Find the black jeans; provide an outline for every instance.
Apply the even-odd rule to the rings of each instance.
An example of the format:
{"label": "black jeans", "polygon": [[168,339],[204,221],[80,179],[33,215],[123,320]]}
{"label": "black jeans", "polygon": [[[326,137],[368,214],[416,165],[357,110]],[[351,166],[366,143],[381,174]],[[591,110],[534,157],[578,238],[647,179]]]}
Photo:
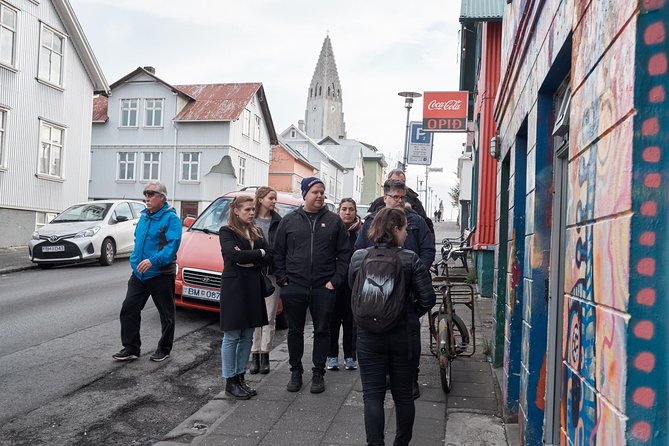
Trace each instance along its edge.
{"label": "black jeans", "polygon": [[328,352],[328,356],[334,357],[338,357],[338,349],[340,326],[343,327],[342,350],[343,348],[344,358],[351,358],[356,359],[356,329],[351,308],[351,290],[347,285],[345,289],[337,290],[335,306],[330,319],[330,343]]}
{"label": "black jeans", "polygon": [[281,289],[281,296],[288,323],[288,331],[287,340],[288,344],[290,371],[303,371],[302,358],[304,351],[304,331],[307,308],[310,312],[314,330],[314,339],[312,357],[313,365],[312,372],[321,374],[325,374],[325,365],[330,338],[329,323],[335,302],[335,291],[323,287],[315,289],[311,289],[295,284],[290,283]]}
{"label": "black jeans", "polygon": [[386,333],[376,334],[358,328],[358,358],[363,391],[364,409],[364,419],[368,445],[384,445],[385,415],[383,406],[386,390],[386,375],[390,375],[390,388],[396,411],[396,436],[393,445],[408,445],[411,439],[415,415],[415,409],[412,390],[416,369],[419,363],[420,349],[419,320],[409,320],[404,324]]}
{"label": "black jeans", "polygon": [[150,294],[160,316],[162,332],[158,345],[158,350],[170,354],[173,344],[175,325],[175,307],[174,298],[175,274],[160,275],[142,282],[133,273],[128,282],[127,293],[120,314],[122,345],[135,353],[139,353],[141,344],[140,337],[141,312],[147,301]]}

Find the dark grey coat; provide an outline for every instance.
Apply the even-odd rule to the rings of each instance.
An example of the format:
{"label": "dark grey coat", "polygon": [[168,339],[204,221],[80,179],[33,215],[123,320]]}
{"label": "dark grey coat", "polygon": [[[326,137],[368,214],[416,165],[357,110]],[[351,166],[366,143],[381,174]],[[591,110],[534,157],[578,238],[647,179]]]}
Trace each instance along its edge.
{"label": "dark grey coat", "polygon": [[[252,249],[249,241],[235,233],[231,228],[224,226],[219,232],[219,236],[224,263],[224,267],[221,278],[220,315],[220,327],[222,331],[258,327],[269,324],[265,303],[260,290],[260,269],[272,263],[272,253],[265,239],[256,240]],[[253,267],[243,267],[238,264],[253,264]],[[260,249],[264,249],[266,253],[263,257]],[[235,245],[240,251],[235,250]]]}

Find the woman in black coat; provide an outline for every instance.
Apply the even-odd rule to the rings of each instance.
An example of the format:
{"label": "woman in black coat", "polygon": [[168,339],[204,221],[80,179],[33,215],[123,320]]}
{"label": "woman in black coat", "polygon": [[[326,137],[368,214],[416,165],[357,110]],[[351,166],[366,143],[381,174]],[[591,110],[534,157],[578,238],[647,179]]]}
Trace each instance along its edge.
{"label": "woman in black coat", "polygon": [[224,334],[221,348],[222,366],[222,374],[226,381],[225,394],[238,399],[247,399],[258,393],[246,384],[244,378],[252,344],[252,338],[255,327],[266,325],[268,322],[264,299],[261,290],[261,268],[272,263],[272,256],[268,244],[254,223],[255,210],[253,197],[248,196],[238,196],[231,202],[227,225],[221,228],[219,235],[224,264],[224,269],[221,276],[220,317],[220,326]]}
{"label": "woman in black coat", "polygon": [[[393,445],[408,445],[411,439],[415,413],[415,407],[412,392],[412,386],[420,355],[420,324],[419,317],[427,312],[435,303],[435,295],[430,276],[420,259],[414,252],[402,248],[407,237],[407,219],[403,209],[393,208],[384,208],[376,214],[369,231],[369,238],[378,250],[396,250],[399,258],[405,278],[405,300],[404,313],[396,326],[382,333],[376,333],[357,326],[357,348],[364,403],[364,419],[368,445],[383,445],[385,424],[384,403],[386,391],[386,376],[390,375],[390,388],[395,406],[396,420],[396,435]],[[349,268],[349,284],[353,285],[355,278],[371,248],[356,251],[352,256]]]}

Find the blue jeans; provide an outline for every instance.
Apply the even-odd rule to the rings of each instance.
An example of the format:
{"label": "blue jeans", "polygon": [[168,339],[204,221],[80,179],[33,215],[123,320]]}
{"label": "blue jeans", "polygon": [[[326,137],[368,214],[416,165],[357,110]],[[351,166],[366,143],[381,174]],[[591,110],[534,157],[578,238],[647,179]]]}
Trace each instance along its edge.
{"label": "blue jeans", "polygon": [[223,378],[232,378],[238,375],[246,372],[248,362],[252,344],[252,338],[255,327],[245,329],[224,331],[224,335],[221,346],[222,374]]}
{"label": "blue jeans", "polygon": [[364,408],[364,419],[368,445],[384,445],[385,417],[383,404],[386,392],[386,375],[390,375],[390,388],[396,411],[396,434],[394,445],[408,445],[412,437],[412,432],[415,415],[415,409],[412,390],[416,369],[419,363],[420,353],[420,324],[417,318],[413,320],[409,320],[389,332],[378,334],[368,332],[358,327],[357,351],[363,392]]}
{"label": "blue jeans", "polygon": [[330,337],[329,325],[335,302],[335,291],[324,287],[312,289],[289,283],[281,291],[281,296],[289,327],[287,336],[290,370],[303,372],[302,358],[304,351],[304,331],[307,309],[309,309],[313,323],[314,335],[312,358],[313,366],[312,371],[321,375],[325,374],[325,364],[329,347]]}

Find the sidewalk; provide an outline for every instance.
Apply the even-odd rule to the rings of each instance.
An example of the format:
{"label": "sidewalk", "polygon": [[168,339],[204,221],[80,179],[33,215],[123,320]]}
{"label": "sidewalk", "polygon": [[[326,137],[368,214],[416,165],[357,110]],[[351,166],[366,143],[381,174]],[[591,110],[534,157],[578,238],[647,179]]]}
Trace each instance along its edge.
{"label": "sidewalk", "polygon": [[[258,392],[258,396],[246,401],[235,401],[221,393],[165,436],[157,445],[163,446],[194,445],[358,445],[365,444],[362,390],[358,371],[327,371],[325,376],[326,388],[324,394],[310,394],[310,373],[305,373],[303,390],[297,393],[286,392],[285,386],[290,377],[287,347],[285,342],[276,347],[270,354],[272,372],[267,375],[246,375],[246,379]],[[460,357],[453,362],[453,389],[448,395],[442,392],[438,363],[429,350],[428,318],[422,318],[422,350],[419,381],[422,396],[416,400],[416,413],[412,445],[497,445],[518,444],[517,429],[507,429],[501,418],[501,394],[490,364],[483,353],[483,341],[490,338],[492,323],[492,300],[484,298],[476,298],[476,354],[470,358]],[[395,414],[392,399],[388,392],[386,399],[386,444],[392,444],[395,431]],[[453,222],[442,222],[435,225],[437,239],[458,234]],[[312,326],[305,327],[305,369],[309,369],[312,346]]]}
{"label": "sidewalk", "polygon": [[28,246],[18,246],[20,247],[0,248],[0,274],[4,274],[23,270],[37,267],[37,265],[30,261],[28,254]]}

